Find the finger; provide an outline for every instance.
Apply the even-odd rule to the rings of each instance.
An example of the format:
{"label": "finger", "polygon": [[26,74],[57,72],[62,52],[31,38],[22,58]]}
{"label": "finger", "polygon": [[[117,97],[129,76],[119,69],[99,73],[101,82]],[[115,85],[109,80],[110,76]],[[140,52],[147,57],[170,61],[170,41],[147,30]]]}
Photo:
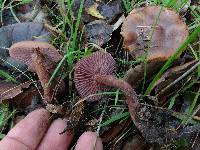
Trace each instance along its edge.
{"label": "finger", "polygon": [[45,133],[48,127],[48,125],[50,122],[50,114],[44,109],[40,109],[34,111],[29,114],[14,127],[6,136],[0,143],[1,150],[19,150],[34,149],[37,147]]}
{"label": "finger", "polygon": [[58,119],[54,121],[49,128],[45,136],[41,142],[37,150],[64,150],[68,149],[68,148],[73,137],[73,133],[65,132],[67,133],[60,134],[64,129],[66,127],[66,123],[65,121],[61,119]]}
{"label": "finger", "polygon": [[101,139],[97,137],[96,133],[92,132],[86,132],[82,134],[79,138],[77,142],[77,144],[75,148],[75,150],[95,150],[93,149],[98,150],[103,150],[103,145]]}

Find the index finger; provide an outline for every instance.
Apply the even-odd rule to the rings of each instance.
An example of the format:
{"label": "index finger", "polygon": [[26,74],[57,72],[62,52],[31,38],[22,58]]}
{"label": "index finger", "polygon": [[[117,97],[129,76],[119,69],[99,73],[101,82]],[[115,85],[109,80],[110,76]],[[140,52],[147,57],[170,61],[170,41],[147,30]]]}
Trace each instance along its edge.
{"label": "index finger", "polygon": [[29,114],[14,127],[6,136],[0,143],[1,150],[16,150],[21,149],[19,150],[35,149],[39,144],[47,129],[50,122],[50,113],[48,112],[44,109],[40,109],[34,111]]}

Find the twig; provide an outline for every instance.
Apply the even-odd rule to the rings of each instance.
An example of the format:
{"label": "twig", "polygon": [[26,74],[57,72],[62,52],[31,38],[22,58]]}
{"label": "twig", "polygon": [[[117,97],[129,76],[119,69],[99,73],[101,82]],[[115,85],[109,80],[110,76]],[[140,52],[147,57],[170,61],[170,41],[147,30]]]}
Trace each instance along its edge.
{"label": "twig", "polygon": [[193,148],[199,135],[199,132],[197,132],[197,133],[191,147]]}

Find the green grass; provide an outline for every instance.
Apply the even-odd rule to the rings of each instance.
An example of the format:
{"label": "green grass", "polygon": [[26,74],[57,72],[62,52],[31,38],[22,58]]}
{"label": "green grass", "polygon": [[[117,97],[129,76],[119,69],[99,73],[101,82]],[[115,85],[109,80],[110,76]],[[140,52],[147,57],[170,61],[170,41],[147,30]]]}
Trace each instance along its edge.
{"label": "green grass", "polygon": [[200,86],[198,90],[198,91],[195,96],[194,99],[187,112],[187,114],[182,121],[182,124],[187,124],[192,115],[193,111],[197,104],[198,98],[199,100],[200,92]]}
{"label": "green grass", "polygon": [[[49,81],[49,85],[51,83],[54,78],[55,78],[62,66],[66,61],[67,65],[67,69],[68,73],[72,72],[72,70],[77,59],[77,57],[80,59],[82,55],[84,56],[81,51],[82,49],[81,45],[78,44],[81,43],[81,39],[77,38],[80,36],[82,36],[83,32],[84,31],[79,32],[80,26],[81,17],[83,12],[84,0],[81,0],[80,6],[78,11],[78,15],[75,21],[73,18],[73,16],[71,0],[67,0],[67,3],[68,13],[65,13],[65,9],[66,7],[63,0],[60,1],[61,6],[63,6],[60,12],[62,16],[62,20],[60,20],[62,26],[61,28],[63,33],[66,35],[66,28],[64,27],[68,26],[70,29],[70,33],[71,35],[68,41],[64,46],[65,52],[65,54],[63,58],[59,63],[53,73]],[[86,50],[85,52],[87,52]],[[70,78],[69,80],[71,80]]]}
{"label": "green grass", "polygon": [[[7,103],[0,103],[0,139],[1,139],[6,135],[2,132],[4,131],[4,126],[5,128],[7,124],[8,126],[9,119],[10,119],[15,115],[16,111],[16,110],[11,111],[9,107],[9,104]],[[10,127],[11,129],[11,126]]]}
{"label": "green grass", "polygon": [[8,75],[10,74],[4,71],[5,70],[0,70],[0,77],[1,77],[9,81],[15,82],[16,83],[17,82],[15,78],[10,75]]}
{"label": "green grass", "polygon": [[129,116],[130,118],[130,113],[128,112],[123,112],[125,113],[114,115],[116,116],[112,116],[112,117],[101,124],[101,127],[109,126],[111,124],[117,121],[122,121],[120,120],[127,119]]}

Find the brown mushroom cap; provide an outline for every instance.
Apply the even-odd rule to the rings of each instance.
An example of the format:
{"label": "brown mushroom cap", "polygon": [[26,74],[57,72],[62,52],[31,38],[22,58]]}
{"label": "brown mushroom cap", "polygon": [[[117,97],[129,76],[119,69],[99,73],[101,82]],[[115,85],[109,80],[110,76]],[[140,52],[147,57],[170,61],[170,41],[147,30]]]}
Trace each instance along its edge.
{"label": "brown mushroom cap", "polygon": [[[74,78],[75,86],[80,96],[83,98],[93,94],[97,94],[95,93],[100,92],[106,91],[111,88],[98,84],[95,80],[95,76],[98,75],[114,75],[116,71],[116,63],[111,54],[104,52],[102,52],[98,51],[86,57],[81,59],[76,65],[74,74]],[[87,99],[87,101],[95,101],[101,98],[101,96],[95,95],[97,96],[93,96]]]}
{"label": "brown mushroom cap", "polygon": [[[150,44],[148,51],[147,60],[151,60],[158,59],[165,60],[175,53],[176,49],[185,41],[188,36],[188,30],[186,25],[178,14],[174,11],[164,7],[161,11],[161,7],[155,6],[147,6],[149,7],[144,7],[132,10],[132,11],[128,16],[122,26],[121,34],[125,40],[123,44],[125,49],[129,50],[135,57],[141,56],[144,52],[145,46],[146,48],[148,41]],[[159,14],[158,25],[154,26],[156,20]],[[149,41],[152,30],[154,30],[151,42]],[[159,16],[160,9],[161,12]]]}
{"label": "brown mushroom cap", "polygon": [[32,61],[32,56],[34,49],[39,48],[40,53],[45,57],[46,61],[45,60],[46,64],[45,65],[46,69],[51,69],[52,67],[52,62],[58,62],[62,57],[58,52],[54,46],[50,45],[50,44],[45,42],[27,41],[24,41],[13,44],[10,48],[9,51],[10,56],[23,63],[27,65],[28,65],[30,71],[35,71],[35,67]]}

